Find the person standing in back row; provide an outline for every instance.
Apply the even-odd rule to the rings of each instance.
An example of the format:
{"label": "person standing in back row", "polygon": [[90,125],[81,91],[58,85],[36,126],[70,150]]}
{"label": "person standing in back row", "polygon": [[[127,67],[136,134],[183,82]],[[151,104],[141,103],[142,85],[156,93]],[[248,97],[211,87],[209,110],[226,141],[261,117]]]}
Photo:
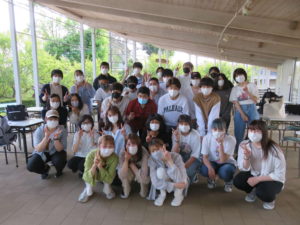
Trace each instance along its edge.
{"label": "person standing in back row", "polygon": [[109,63],[105,62],[102,62],[100,66],[101,73],[98,77],[96,77],[93,83],[93,88],[94,86],[95,91],[97,91],[97,89],[101,86],[100,77],[102,75],[106,76],[108,78],[109,82],[109,84],[111,84],[117,82],[116,78],[115,78],[109,74],[109,68],[110,70]]}

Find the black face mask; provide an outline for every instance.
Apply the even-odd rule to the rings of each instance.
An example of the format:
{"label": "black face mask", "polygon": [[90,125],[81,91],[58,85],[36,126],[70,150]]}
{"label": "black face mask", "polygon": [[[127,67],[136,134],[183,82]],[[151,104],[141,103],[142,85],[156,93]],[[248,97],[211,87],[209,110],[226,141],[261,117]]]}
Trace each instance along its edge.
{"label": "black face mask", "polygon": [[104,90],[108,89],[109,85],[110,84],[100,84],[100,88],[104,89]]}
{"label": "black face mask", "polygon": [[186,67],[184,69],[183,67],[183,72],[186,73],[190,73],[190,68]]}
{"label": "black face mask", "polygon": [[117,92],[113,92],[115,93],[112,93],[112,98],[117,99],[121,97],[121,93]]}
{"label": "black face mask", "polygon": [[127,86],[131,89],[135,89],[136,88],[136,84],[130,84]]}

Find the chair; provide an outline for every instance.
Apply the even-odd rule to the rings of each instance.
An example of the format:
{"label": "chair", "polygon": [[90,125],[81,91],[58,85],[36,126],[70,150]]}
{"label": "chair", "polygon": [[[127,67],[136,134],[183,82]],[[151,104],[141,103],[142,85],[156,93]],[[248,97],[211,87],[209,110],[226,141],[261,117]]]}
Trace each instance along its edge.
{"label": "chair", "polygon": [[18,167],[18,165],[17,150],[15,144],[14,145],[13,140],[6,140],[4,137],[5,133],[4,132],[2,128],[0,126],[0,130],[2,134],[4,134],[3,136],[0,136],[0,148],[3,148],[4,150],[5,157],[6,163],[7,164],[8,164],[7,151],[11,152],[11,147],[15,148],[14,149],[15,159],[16,163],[16,167]]}
{"label": "chair", "polygon": [[[288,136],[284,136],[282,140],[282,144],[283,142],[287,142],[285,154],[285,157],[287,157],[288,145],[289,140],[290,142],[294,142],[295,150],[297,149],[297,144],[300,144],[300,137]],[[299,151],[298,166],[298,177],[300,177],[300,149],[299,147]]]}

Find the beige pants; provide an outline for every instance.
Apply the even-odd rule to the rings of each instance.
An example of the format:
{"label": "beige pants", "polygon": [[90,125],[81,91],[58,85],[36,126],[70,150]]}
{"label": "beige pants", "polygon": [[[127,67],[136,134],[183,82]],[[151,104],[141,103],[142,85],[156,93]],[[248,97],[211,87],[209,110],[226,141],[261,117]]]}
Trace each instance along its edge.
{"label": "beige pants", "polygon": [[[120,179],[122,182],[123,192],[125,196],[129,196],[131,189],[131,183],[134,179],[135,177],[131,170],[128,170],[128,174],[126,178]],[[148,190],[148,184],[142,183],[141,182],[137,180],[137,181],[140,185],[140,193],[141,197],[145,198],[147,194]]]}

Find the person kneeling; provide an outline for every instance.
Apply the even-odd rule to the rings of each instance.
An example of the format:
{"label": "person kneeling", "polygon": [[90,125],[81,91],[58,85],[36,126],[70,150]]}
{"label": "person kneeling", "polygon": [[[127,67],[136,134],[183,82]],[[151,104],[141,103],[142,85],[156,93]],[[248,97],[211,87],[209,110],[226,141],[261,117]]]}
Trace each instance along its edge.
{"label": "person kneeling", "polygon": [[103,191],[107,198],[107,199],[111,199],[115,197],[115,193],[112,189],[111,185],[116,175],[116,170],[118,163],[118,156],[114,152],[114,138],[109,135],[104,135],[99,138],[98,145],[98,149],[92,151],[87,155],[86,160],[84,165],[85,169],[84,170],[83,179],[85,182],[85,187],[83,191],[79,196],[78,201],[84,203],[88,201],[93,194],[93,190],[91,189],[95,186],[96,182],[103,182],[104,184]]}
{"label": "person kneeling", "polygon": [[236,162],[233,157],[236,141],[234,137],[230,135],[226,134],[226,124],[224,120],[218,118],[213,121],[211,126],[212,128],[212,133],[208,133],[203,139],[201,152],[203,156],[203,164],[201,165],[200,172],[203,176],[208,177],[208,188],[212,189],[216,187],[216,176],[218,175],[225,182],[224,191],[227,192],[232,192],[232,182],[233,178],[236,168]]}
{"label": "person kneeling", "polygon": [[249,140],[244,141],[239,145],[238,156],[238,166],[241,172],[234,177],[234,183],[235,187],[247,193],[244,201],[251,202],[255,202],[256,196],[263,201],[263,208],[269,210],[275,209],[275,197],[283,188],[285,182],[286,168],[286,163],[284,155],[278,144],[276,144],[273,140],[269,139],[267,126],[265,122],[259,120],[255,120],[250,123],[249,127],[248,136]]}
{"label": "person kneeling", "polygon": [[[157,206],[162,206],[166,197],[166,193],[174,192],[174,198],[170,205],[175,206],[180,206],[184,198],[184,191],[187,191],[188,184],[188,180],[184,162],[183,162],[182,158],[178,153],[172,152],[167,151],[164,144],[162,140],[155,138],[148,144],[151,155],[148,161],[148,165],[150,169],[150,176],[152,184],[151,190],[148,198],[151,200],[155,199],[154,204]],[[156,190],[160,190],[160,194],[156,199]]]}
{"label": "person kneeling", "polygon": [[140,139],[136,134],[133,133],[128,135],[125,150],[121,152],[118,171],[118,175],[121,181],[122,181],[123,191],[121,198],[128,198],[131,188],[130,184],[135,179],[140,185],[140,197],[145,198],[148,191],[148,185],[150,181],[149,175],[148,162],[149,154],[147,150],[143,147],[142,147]]}

